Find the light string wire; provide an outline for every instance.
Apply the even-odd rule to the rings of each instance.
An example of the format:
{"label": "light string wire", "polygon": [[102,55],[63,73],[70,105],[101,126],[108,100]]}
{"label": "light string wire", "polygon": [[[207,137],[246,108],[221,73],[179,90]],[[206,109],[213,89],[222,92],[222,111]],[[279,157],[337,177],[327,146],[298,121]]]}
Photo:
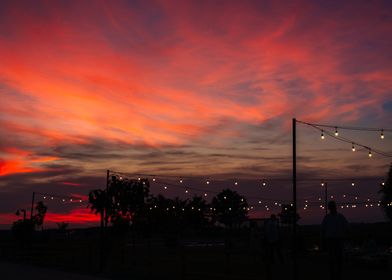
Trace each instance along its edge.
{"label": "light string wire", "polygon": [[[249,207],[253,209],[253,207],[264,207],[268,210],[272,207],[280,207],[283,205],[287,205],[291,203],[291,200],[285,200],[274,198],[257,197],[253,196],[248,196],[246,200],[258,200],[258,202],[253,202],[248,204]],[[166,181],[160,179],[157,183],[155,180],[154,183],[162,185],[166,189],[167,186],[185,190],[185,191],[190,190],[204,193],[205,198],[207,194],[216,194],[220,192],[215,191],[202,189],[198,188],[190,187],[185,184],[181,183],[180,184]],[[379,199],[373,198],[369,198],[365,201],[358,201],[359,196],[357,195],[344,194],[343,197],[355,197],[355,201],[351,201],[339,202],[336,204],[341,205],[358,205],[374,205],[382,203]],[[320,205],[320,197],[319,200],[304,200],[303,205]],[[124,175],[126,174],[122,172],[109,171],[109,174]],[[263,205],[266,203],[273,203],[273,205]],[[180,178],[177,176],[171,176],[171,178]],[[136,179],[133,180],[141,179],[140,177]],[[310,208],[307,206],[303,208]]]}
{"label": "light string wire", "polygon": [[310,123],[298,120],[296,120],[296,122],[310,126],[318,130],[323,134],[324,133],[329,136],[338,140],[344,142],[360,147],[361,147],[369,151],[369,153],[373,152],[380,155],[385,157],[392,158],[392,154],[387,153],[379,150],[357,142],[353,140],[341,136],[337,136],[333,133],[327,130],[323,130],[322,127],[333,128],[337,130],[338,129],[349,130],[372,131],[380,131],[381,133],[386,132],[392,132],[392,129],[388,129],[368,128],[353,127],[335,126],[318,124]]}
{"label": "light string wire", "polygon": [[48,200],[54,200],[54,198],[61,199],[63,203],[64,202],[74,202],[83,203],[87,203],[86,200],[84,200],[79,197],[62,195],[54,194],[49,193],[35,192],[35,194],[43,196],[44,199],[48,198]]}
{"label": "light string wire", "polygon": [[336,129],[346,130],[365,131],[369,131],[388,132],[392,132],[392,129],[378,128],[357,127],[345,126],[329,125],[305,122],[305,121],[296,120],[296,122],[300,123],[314,126],[318,127],[322,127]]}

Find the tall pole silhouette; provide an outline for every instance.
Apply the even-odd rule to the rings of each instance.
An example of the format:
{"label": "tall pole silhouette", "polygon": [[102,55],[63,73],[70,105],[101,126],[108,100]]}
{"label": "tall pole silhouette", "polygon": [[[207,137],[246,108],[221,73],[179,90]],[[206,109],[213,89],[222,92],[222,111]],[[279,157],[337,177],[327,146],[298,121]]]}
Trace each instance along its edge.
{"label": "tall pole silhouette", "polygon": [[35,196],[35,192],[33,192],[32,195],[32,201],[31,206],[30,219],[32,222],[34,209]]}
{"label": "tall pole silhouette", "polygon": [[293,265],[292,276],[294,280],[298,279],[297,278],[297,250],[296,246],[297,238],[297,226],[296,222],[297,216],[297,179],[296,160],[296,118],[292,118],[292,149],[293,147],[292,154],[293,157],[292,162],[293,164],[292,168],[293,174],[292,173],[293,193],[293,243],[292,247],[293,253]]}

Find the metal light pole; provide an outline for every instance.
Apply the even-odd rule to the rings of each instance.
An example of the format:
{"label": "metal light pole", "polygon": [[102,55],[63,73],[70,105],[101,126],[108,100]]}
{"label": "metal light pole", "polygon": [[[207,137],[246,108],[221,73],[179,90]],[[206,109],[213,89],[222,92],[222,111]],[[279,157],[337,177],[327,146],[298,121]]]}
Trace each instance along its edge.
{"label": "metal light pole", "polygon": [[297,239],[297,226],[296,222],[297,216],[297,192],[296,188],[297,186],[296,166],[296,118],[293,118],[292,121],[292,157],[293,155],[292,161],[293,165],[292,167],[293,175],[292,173],[293,193],[293,247],[293,268],[292,275],[294,280],[298,279],[297,278],[297,243],[296,245]]}
{"label": "metal light pole", "polygon": [[327,182],[323,182],[322,181],[321,186],[324,187],[325,195],[325,213],[327,216],[328,210],[328,184]]}
{"label": "metal light pole", "polygon": [[34,205],[35,201],[35,192],[33,192],[32,195],[32,202],[31,207],[30,218],[31,222],[33,218]]}

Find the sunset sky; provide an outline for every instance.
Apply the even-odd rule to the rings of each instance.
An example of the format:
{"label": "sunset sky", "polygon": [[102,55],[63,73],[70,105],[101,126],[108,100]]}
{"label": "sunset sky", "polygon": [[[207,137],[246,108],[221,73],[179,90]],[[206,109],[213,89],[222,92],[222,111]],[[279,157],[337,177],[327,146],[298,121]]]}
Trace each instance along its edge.
{"label": "sunset sky", "polygon": [[[188,183],[197,188],[218,191],[224,187],[234,188],[244,196],[290,199],[291,191],[290,181],[282,180],[291,178],[291,118],[323,124],[382,128],[392,128],[392,1],[100,1],[2,1],[0,5],[0,223],[4,228],[16,219],[16,208],[29,208],[32,191],[44,192],[85,198],[90,189],[105,187],[106,169],[132,173],[172,175],[180,177],[194,177]],[[322,141],[318,131],[307,126],[298,125],[298,177],[308,180],[298,185],[300,200],[315,199],[324,193],[317,178],[331,179],[331,194],[339,195],[348,194],[376,198],[380,183],[385,177],[392,159],[375,154],[370,160],[366,151],[351,152],[351,145],[328,138]],[[48,222],[66,221],[78,226],[94,224],[97,219],[84,205],[49,202]],[[341,135],[392,155],[392,133],[385,132],[385,139],[381,141],[379,132],[339,131]],[[380,209],[361,209],[344,212],[352,221],[376,221],[384,219]],[[301,214],[304,222],[319,222],[324,212],[316,207],[311,211]],[[253,212],[254,218],[271,215],[261,208]],[[170,189],[166,195],[172,197],[183,194],[181,189]],[[151,186],[152,193],[163,193],[161,184]],[[262,178],[270,181],[264,190],[259,187]],[[212,183],[207,186],[202,183],[209,178]],[[351,180],[358,182],[355,189],[351,186]],[[239,186],[233,186],[234,180],[239,180]]]}

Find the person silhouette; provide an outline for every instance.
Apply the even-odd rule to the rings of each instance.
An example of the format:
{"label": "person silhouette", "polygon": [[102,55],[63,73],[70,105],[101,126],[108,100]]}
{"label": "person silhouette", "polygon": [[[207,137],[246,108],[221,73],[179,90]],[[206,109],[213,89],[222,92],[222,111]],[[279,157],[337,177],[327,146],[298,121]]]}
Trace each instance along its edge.
{"label": "person silhouette", "polygon": [[322,222],[322,234],[323,240],[327,250],[328,255],[329,273],[330,279],[338,280],[341,278],[342,262],[343,254],[344,240],[346,236],[348,228],[348,222],[345,217],[341,214],[337,212],[336,202],[331,200],[328,204],[329,213],[325,216]]}
{"label": "person silhouette", "polygon": [[279,221],[276,216],[277,215],[272,214],[269,219],[265,221],[264,228],[265,255],[266,257],[265,262],[267,275],[267,279],[271,279],[271,267],[275,262],[275,254],[280,262],[280,264],[284,264],[283,257],[281,250],[280,237],[280,232]]}

